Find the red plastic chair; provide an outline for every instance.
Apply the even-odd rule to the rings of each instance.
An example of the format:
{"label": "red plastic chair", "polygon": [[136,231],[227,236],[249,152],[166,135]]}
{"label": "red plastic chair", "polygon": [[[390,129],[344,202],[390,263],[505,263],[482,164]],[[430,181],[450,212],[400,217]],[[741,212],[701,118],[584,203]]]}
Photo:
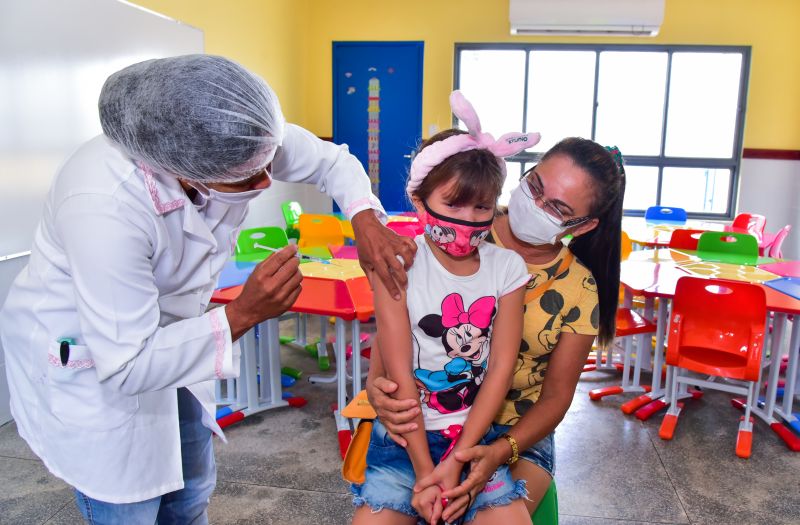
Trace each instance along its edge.
{"label": "red plastic chair", "polygon": [[[656,324],[639,315],[636,311],[626,308],[618,308],[616,315],[616,325],[615,340],[608,346],[623,345],[622,384],[594,389],[589,392],[589,398],[594,401],[598,400],[606,396],[629,392],[649,392],[651,387],[640,385],[640,377],[642,366],[646,360],[645,355],[649,358],[651,336],[656,330]],[[601,349],[598,349],[596,366],[601,367]],[[606,368],[611,364],[612,354],[609,349]],[[631,360],[634,360],[633,374],[631,378]],[[636,339],[636,352],[635,357],[633,343]],[[585,367],[583,371],[591,371]]]}
{"label": "red plastic chair", "polygon": [[700,235],[707,230],[687,229],[677,229],[672,232],[669,244],[669,248],[689,250],[696,251],[697,249]]}
{"label": "red plastic chair", "polygon": [[760,241],[763,237],[766,224],[766,218],[762,215],[746,213],[740,213],[735,217],[731,226],[734,231],[742,231],[751,233]]}
{"label": "red plastic chair", "polygon": [[[672,439],[681,409],[678,401],[680,384],[693,385],[747,395],[745,414],[740,423],[736,446],[736,455],[743,458],[750,457],[752,442],[752,420],[749,412],[755,402],[765,333],[766,307],[765,293],[761,287],[747,283],[726,280],[683,277],[678,281],[672,307],[666,358],[671,378],[666,387],[669,407],[660,427],[659,436],[666,440]],[[747,385],[741,386],[725,382],[714,382],[703,379],[681,375],[683,370],[741,381]]]}
{"label": "red plastic chair", "polygon": [[784,241],[788,236],[791,230],[791,225],[786,225],[777,233],[775,238],[768,248],[768,256],[772,258],[781,259],[783,258],[782,249],[782,245]]}
{"label": "red plastic chair", "polygon": [[[622,382],[627,382],[627,369],[615,356],[623,355],[623,362],[626,357],[630,360],[630,352],[626,352],[623,338],[635,334],[626,330],[625,326],[629,327],[641,322],[648,322],[633,311],[633,316],[630,310],[620,307],[617,312],[615,340],[606,347],[595,347],[592,355],[587,360],[582,372],[591,372],[597,370],[610,370],[625,371],[626,375]],[[622,261],[626,260],[633,250],[633,244],[628,234],[622,230],[621,239],[620,255]],[[620,284],[618,299],[620,306],[625,302],[625,287]],[[634,296],[633,305],[637,307],[645,305]],[[603,395],[615,394],[620,392],[611,392]],[[639,320],[633,321],[634,316]],[[628,312],[627,316],[624,311]]]}

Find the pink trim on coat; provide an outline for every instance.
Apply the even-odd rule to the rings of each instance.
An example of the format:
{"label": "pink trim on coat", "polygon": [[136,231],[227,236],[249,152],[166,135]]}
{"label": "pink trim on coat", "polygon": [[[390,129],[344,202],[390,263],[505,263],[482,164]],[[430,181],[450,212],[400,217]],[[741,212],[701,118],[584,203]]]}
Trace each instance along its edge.
{"label": "pink trim on coat", "polygon": [[144,173],[144,182],[153,203],[156,212],[161,215],[179,208],[183,207],[185,203],[185,199],[176,199],[162,204],[157,184],[150,168],[143,164],[137,164]]}
{"label": "pink trim on coat", "polygon": [[80,369],[86,369],[91,368],[95,366],[95,362],[91,359],[69,360],[66,365],[63,365],[58,357],[48,354],[48,361],[50,365],[55,366],[61,368],[66,368],[79,370]]}
{"label": "pink trim on coat", "polygon": [[224,334],[221,323],[218,316],[217,309],[209,311],[209,318],[212,328],[216,346],[215,363],[215,374],[217,378],[224,379],[223,372],[223,361],[226,348],[226,343]]}
{"label": "pink trim on coat", "polygon": [[353,202],[347,207],[345,211],[345,215],[350,216],[352,210],[360,206],[367,204],[371,207],[380,206],[380,202],[372,196],[367,198],[363,198]]}

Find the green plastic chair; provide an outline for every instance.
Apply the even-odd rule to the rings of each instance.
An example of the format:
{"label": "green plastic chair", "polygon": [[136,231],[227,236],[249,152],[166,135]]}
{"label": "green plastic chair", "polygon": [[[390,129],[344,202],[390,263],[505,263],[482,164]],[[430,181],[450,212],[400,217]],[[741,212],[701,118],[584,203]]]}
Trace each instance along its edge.
{"label": "green plastic chair", "polygon": [[555,482],[553,479],[548,489],[537,508],[531,517],[533,525],[558,525],[558,506],[556,486]]}
{"label": "green plastic chair", "polygon": [[303,214],[301,205],[295,201],[287,201],[282,203],[281,208],[286,224],[286,234],[288,238],[299,239],[299,232],[297,225],[300,215]]}
{"label": "green plastic chair", "polygon": [[266,259],[272,252],[263,248],[266,247],[277,249],[283,248],[289,244],[286,232],[282,228],[273,226],[260,227],[247,229],[241,231],[237,240],[235,255],[236,261],[260,261]]}
{"label": "green plastic chair", "polygon": [[758,247],[758,242],[755,236],[747,233],[725,232],[705,232],[700,235],[697,248],[698,256],[705,261],[719,262],[742,265],[753,265],[757,263],[759,254]]}

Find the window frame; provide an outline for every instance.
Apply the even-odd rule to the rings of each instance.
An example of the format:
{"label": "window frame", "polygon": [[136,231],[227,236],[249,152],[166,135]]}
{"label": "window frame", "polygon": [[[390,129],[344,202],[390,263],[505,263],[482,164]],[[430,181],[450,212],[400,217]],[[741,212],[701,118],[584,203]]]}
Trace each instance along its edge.
{"label": "window frame", "polygon": [[[665,98],[662,110],[662,128],[659,155],[649,156],[624,155],[626,165],[658,167],[658,174],[656,194],[657,202],[661,202],[664,168],[695,168],[730,169],[731,176],[725,213],[689,212],[688,217],[695,219],[730,220],[734,217],[738,193],[743,146],[744,121],[746,110],[751,58],[751,46],[632,44],[565,44],[543,43],[455,43],[454,48],[454,70],[453,83],[454,89],[459,89],[461,51],[520,50],[526,53],[523,93],[523,106],[521,128],[523,132],[528,132],[526,128],[528,105],[528,83],[531,51],[595,51],[595,62],[591,132],[593,140],[596,134],[600,53],[606,51],[653,52],[667,52]],[[673,54],[686,52],[707,53],[740,53],[742,58],[732,154],[731,158],[689,157],[669,157],[665,155],[667,121],[670,98],[670,88]],[[509,162],[537,163],[542,153],[523,152],[518,155],[507,158]],[[625,216],[644,217],[645,210],[626,210]],[[457,125],[457,119],[453,116],[453,126]]]}

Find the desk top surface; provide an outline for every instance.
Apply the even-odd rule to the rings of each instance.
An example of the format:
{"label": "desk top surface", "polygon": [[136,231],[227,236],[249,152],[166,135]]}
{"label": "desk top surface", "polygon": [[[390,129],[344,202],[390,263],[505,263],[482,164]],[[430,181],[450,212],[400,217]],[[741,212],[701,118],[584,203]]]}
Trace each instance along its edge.
{"label": "desk top surface", "polygon": [[[636,256],[621,263],[621,283],[635,294],[644,296],[670,298],[674,296],[677,282],[680,278],[692,275],[700,277],[712,277],[711,274],[691,273],[682,268],[695,262],[701,264],[702,262],[694,261],[687,254],[674,250],[657,249],[659,250],[643,250],[630,254]],[[785,313],[800,314],[800,300],[762,284],[755,284],[765,290],[768,310]],[[760,269],[746,266],[747,270],[741,275],[749,278],[737,277],[738,274],[728,275],[724,277],[732,280],[752,282],[752,272]]]}
{"label": "desk top surface", "polygon": [[[374,314],[374,303],[368,280],[356,260],[334,259],[331,264],[313,263],[300,264],[300,270],[303,275],[302,290],[290,311],[310,314],[335,316],[348,321],[356,319],[366,323]],[[240,295],[242,286],[215,290],[210,300],[215,303],[227,304]]]}

